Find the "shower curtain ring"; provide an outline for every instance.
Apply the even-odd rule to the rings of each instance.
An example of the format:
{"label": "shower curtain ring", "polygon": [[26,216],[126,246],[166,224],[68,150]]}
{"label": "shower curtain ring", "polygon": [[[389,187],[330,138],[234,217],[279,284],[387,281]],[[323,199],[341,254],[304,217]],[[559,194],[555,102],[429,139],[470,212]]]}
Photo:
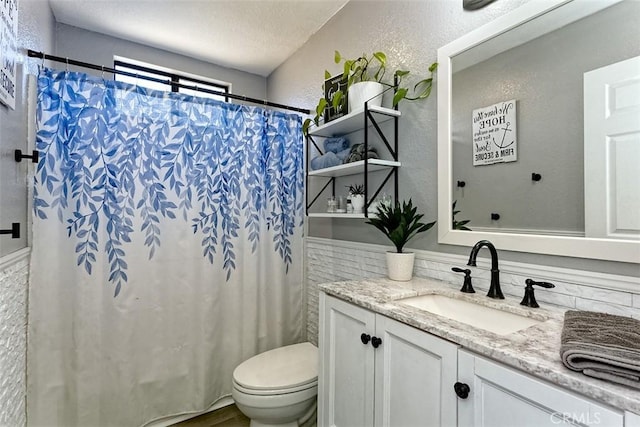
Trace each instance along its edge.
{"label": "shower curtain ring", "polygon": [[104,65],[101,65],[101,69],[102,73],[101,76],[104,81],[104,75],[105,71],[104,69]]}
{"label": "shower curtain ring", "polygon": [[69,60],[67,56],[66,59],[66,72],[69,72]]}

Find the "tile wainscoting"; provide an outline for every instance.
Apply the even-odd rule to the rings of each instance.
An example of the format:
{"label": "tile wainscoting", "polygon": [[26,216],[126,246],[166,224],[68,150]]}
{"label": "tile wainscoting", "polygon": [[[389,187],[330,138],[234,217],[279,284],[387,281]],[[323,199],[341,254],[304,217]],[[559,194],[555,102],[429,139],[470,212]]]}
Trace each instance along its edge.
{"label": "tile wainscoting", "polygon": [[27,330],[27,298],[29,263],[30,250],[27,248],[16,252],[0,259],[0,426],[7,426],[20,427],[26,425],[26,364]]}
{"label": "tile wainscoting", "polygon": [[[640,319],[640,278],[505,261],[501,261],[500,266],[502,290],[506,297],[521,300],[524,293],[524,283],[527,278],[552,282],[557,286],[552,289],[537,289],[536,298],[541,305],[550,304],[565,308],[605,312]],[[329,282],[386,276],[386,264],[385,253],[391,247],[320,238],[307,237],[305,243],[307,282],[307,339],[317,345],[318,327],[318,284]],[[466,268],[467,256],[416,250],[414,274],[419,277],[439,279],[456,288],[461,288],[463,276],[450,270],[454,266]],[[477,259],[478,267],[472,268],[473,285],[477,292],[487,292],[490,281],[490,259],[481,255]]]}

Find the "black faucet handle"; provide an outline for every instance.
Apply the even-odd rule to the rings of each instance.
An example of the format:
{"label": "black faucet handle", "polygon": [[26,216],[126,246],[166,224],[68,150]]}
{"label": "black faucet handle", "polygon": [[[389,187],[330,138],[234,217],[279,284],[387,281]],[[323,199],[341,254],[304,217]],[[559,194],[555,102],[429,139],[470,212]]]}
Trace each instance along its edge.
{"label": "black faucet handle", "polygon": [[525,293],[523,298],[520,304],[526,306],[534,308],[538,308],[539,306],[535,298],[534,290],[533,286],[539,286],[545,288],[554,288],[555,286],[554,284],[547,282],[538,282],[529,278],[525,280]]}
{"label": "black faucet handle", "polygon": [[541,282],[535,281],[529,278],[525,280],[525,284],[528,286],[539,286],[545,288],[553,288],[556,286],[555,285],[549,282]]}
{"label": "black faucet handle", "polygon": [[452,267],[452,271],[465,274],[463,286],[460,291],[466,293],[475,293],[475,289],[474,291],[472,284],[471,271],[470,269],[464,269],[456,267]]}

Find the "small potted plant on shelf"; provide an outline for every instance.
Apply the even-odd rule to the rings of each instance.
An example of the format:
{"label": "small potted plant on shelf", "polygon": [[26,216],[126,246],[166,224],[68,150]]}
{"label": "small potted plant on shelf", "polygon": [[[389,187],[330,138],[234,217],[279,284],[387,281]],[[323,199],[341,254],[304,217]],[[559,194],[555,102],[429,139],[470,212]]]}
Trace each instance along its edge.
{"label": "small potted plant on shelf", "polygon": [[[429,68],[430,76],[416,83],[411,92],[409,88],[403,86],[403,79],[411,73],[406,70],[397,69],[391,74],[391,78],[385,79],[387,75],[387,57],[385,53],[379,51],[369,55],[365,54],[355,59],[343,58],[339,51],[335,51],[334,60],[335,64],[343,63],[343,77],[346,81],[346,90],[348,91],[349,111],[363,107],[365,101],[369,101],[375,105],[381,106],[382,94],[386,88],[394,88],[392,106],[396,107],[401,100],[406,99],[412,101],[429,98],[433,83],[433,74],[436,70],[438,64],[434,62]],[[331,100],[324,97],[320,98],[315,110],[315,115],[313,119],[306,119],[303,125],[303,132],[307,136],[309,127],[313,122],[317,127],[320,119],[324,114],[326,108],[337,108],[342,103],[345,96],[343,89],[331,92]],[[325,70],[325,79],[329,79],[332,75]]]}
{"label": "small potted plant on shelf", "polygon": [[364,201],[365,192],[364,185],[360,184],[351,185],[347,186],[350,196],[351,204],[353,208],[353,213],[362,213],[364,208],[365,200]]}
{"label": "small potted plant on shelf", "polygon": [[411,252],[403,252],[404,245],[416,235],[431,229],[436,222],[425,223],[419,222],[425,215],[417,213],[417,207],[414,207],[410,198],[408,202],[396,202],[395,205],[380,203],[376,213],[377,217],[370,217],[366,223],[374,226],[382,232],[388,237],[396,248],[396,252],[387,252],[386,256],[388,277],[392,280],[403,281],[409,281],[412,277],[415,257],[415,253]]}

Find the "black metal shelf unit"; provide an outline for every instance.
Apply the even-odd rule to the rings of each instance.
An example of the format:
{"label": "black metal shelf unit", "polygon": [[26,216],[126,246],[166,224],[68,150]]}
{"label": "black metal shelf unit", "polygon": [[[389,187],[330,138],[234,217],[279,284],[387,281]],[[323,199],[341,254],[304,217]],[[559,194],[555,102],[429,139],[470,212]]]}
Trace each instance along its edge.
{"label": "black metal shelf unit", "polygon": [[[398,169],[401,165],[398,159],[398,124],[401,113],[396,109],[374,106],[369,106],[367,101],[363,109],[352,112],[344,116],[310,130],[306,138],[307,142],[306,175],[306,214],[310,217],[368,218],[368,208],[370,204],[379,194],[389,180],[393,177],[393,191],[394,203],[398,198]],[[342,136],[362,129],[364,133],[364,152],[369,153],[369,132],[373,130],[380,137],[393,160],[368,159],[323,169],[310,171],[309,142],[313,145],[318,153],[322,156],[323,152],[316,142],[315,137],[329,137]],[[327,188],[331,185],[331,194],[335,197],[335,181],[337,177],[362,174],[364,178],[365,202],[362,214],[326,213],[309,213],[309,210]],[[369,172],[388,171],[382,182],[369,198]],[[311,177],[322,177],[329,178],[325,184],[310,201],[309,186]],[[380,125],[389,120],[393,120],[393,142],[388,139]]]}

